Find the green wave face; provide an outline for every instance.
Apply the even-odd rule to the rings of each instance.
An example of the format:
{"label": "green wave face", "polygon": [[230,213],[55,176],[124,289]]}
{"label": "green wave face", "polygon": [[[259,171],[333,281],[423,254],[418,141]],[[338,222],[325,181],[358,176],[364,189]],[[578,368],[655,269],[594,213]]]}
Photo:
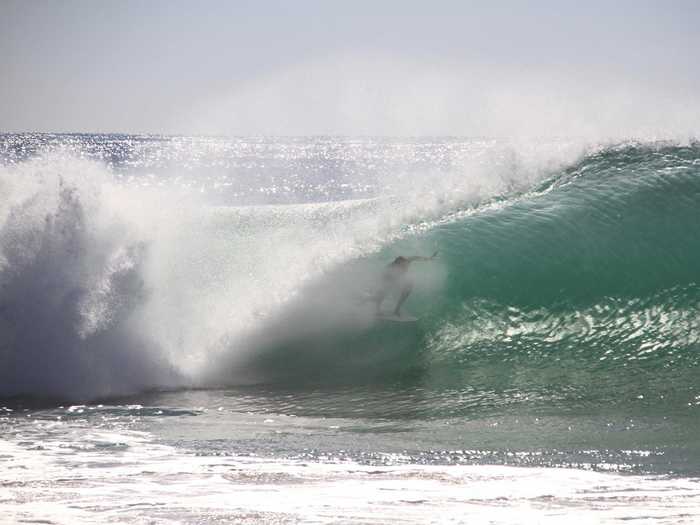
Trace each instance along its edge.
{"label": "green wave face", "polygon": [[679,396],[692,402],[696,397],[700,343],[700,147],[628,147],[606,150],[588,157],[539,188],[497,208],[479,211],[430,231],[426,241],[439,247],[448,273],[444,287],[424,320],[429,380],[437,384],[477,384],[483,387],[521,388],[535,394],[546,392],[547,403],[560,398],[566,403],[612,403],[651,396],[651,402]]}
{"label": "green wave face", "polygon": [[554,304],[583,305],[607,296],[643,297],[666,289],[696,283],[700,261],[700,230],[696,227],[700,218],[700,164],[698,148],[673,148],[657,150],[627,148],[607,151],[587,158],[538,190],[501,209],[475,214],[466,219],[438,228],[431,233],[431,240],[441,246],[450,268],[449,296],[462,298],[466,295],[479,296],[527,307],[550,306]]}
{"label": "green wave face", "polygon": [[[700,392],[697,378],[700,343],[700,145],[684,147],[627,146],[607,149],[592,155],[530,191],[498,203],[487,203],[448,217],[421,234],[402,238],[365,263],[377,267],[399,254],[413,253],[417,247],[441,249],[436,269],[415,263],[416,290],[406,306],[421,318],[417,326],[378,326],[361,333],[305,336],[263,355],[267,372],[273,369],[283,377],[296,375],[310,381],[353,382],[368,380],[397,381],[434,392],[465,391],[494,392],[494,403],[523,400],[545,407],[579,407],[626,403],[685,408]],[[438,286],[420,286],[423,276],[442,272]],[[445,411],[468,410],[452,399]],[[329,278],[340,281],[347,267]],[[489,403],[487,394],[479,403],[481,411]]]}

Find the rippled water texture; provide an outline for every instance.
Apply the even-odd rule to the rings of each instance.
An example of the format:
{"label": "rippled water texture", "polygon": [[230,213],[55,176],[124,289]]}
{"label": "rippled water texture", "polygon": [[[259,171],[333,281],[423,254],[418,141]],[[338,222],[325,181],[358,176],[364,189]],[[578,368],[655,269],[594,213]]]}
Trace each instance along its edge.
{"label": "rippled water texture", "polygon": [[[698,372],[700,344],[700,146],[695,143],[580,144],[573,141],[525,142],[467,139],[244,138],[21,134],[0,136],[0,477],[0,509],[13,522],[90,523],[100,521],[157,523],[397,521],[422,523],[460,516],[468,523],[558,522],[573,514],[583,523],[641,522],[692,523],[699,520],[700,433]],[[414,288],[405,308],[420,319],[415,324],[378,321],[367,298],[376,289],[383,267],[398,255],[426,255],[440,251],[434,262],[415,262],[408,274]]]}

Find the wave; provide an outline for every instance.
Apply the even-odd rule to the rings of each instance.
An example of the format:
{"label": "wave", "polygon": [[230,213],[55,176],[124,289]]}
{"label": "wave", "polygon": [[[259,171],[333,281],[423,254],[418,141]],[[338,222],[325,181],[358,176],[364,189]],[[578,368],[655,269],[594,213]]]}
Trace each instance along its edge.
{"label": "wave", "polygon": [[[553,391],[582,390],[581,396],[623,397],[646,388],[692,390],[700,357],[700,193],[700,148],[696,145],[631,145],[598,150],[526,191],[488,200],[413,228],[375,254],[339,267],[305,289],[297,304],[266,326],[265,336],[255,340],[256,347],[265,347],[247,363],[264,381],[303,382],[407,381],[442,388],[470,385],[515,387]],[[366,322],[361,328],[343,326],[343,319],[358,319],[357,313],[345,312],[330,321],[328,311],[343,297],[353,297],[354,288],[368,286],[370,276],[398,254],[429,253],[432,248],[440,248],[439,263],[414,268],[417,289],[407,307],[422,318],[415,328]],[[277,329],[283,336],[271,338]]]}
{"label": "wave", "polygon": [[[69,179],[56,173],[66,165],[57,164],[47,177],[40,165],[24,166],[22,172],[3,173],[0,188],[3,198],[0,207],[0,360],[0,394],[67,397],[106,396],[144,387],[157,381],[172,381],[177,375],[154,349],[157,345],[138,329],[138,313],[144,299],[144,288],[141,270],[147,248],[126,225],[110,216],[111,210],[102,208],[104,196],[100,196],[100,174],[89,164],[72,164]],[[74,180],[79,177],[84,180],[80,191]]]}
{"label": "wave", "polygon": [[[0,396],[26,395],[84,399],[125,394],[147,389],[249,383],[322,384],[396,382],[440,388],[514,386],[553,393],[611,383],[605,396],[618,396],[621,384],[632,390],[640,375],[659,384],[691,385],[697,365],[700,249],[700,145],[628,144],[597,149],[574,162],[526,162],[514,155],[483,156],[465,173],[398,173],[384,180],[384,188],[369,198],[266,206],[211,206],[192,193],[126,181],[101,164],[54,152],[0,169]],[[406,307],[421,318],[410,326],[377,323],[363,297],[385,264],[399,254],[428,253],[439,248],[438,260],[413,267],[415,290]]]}

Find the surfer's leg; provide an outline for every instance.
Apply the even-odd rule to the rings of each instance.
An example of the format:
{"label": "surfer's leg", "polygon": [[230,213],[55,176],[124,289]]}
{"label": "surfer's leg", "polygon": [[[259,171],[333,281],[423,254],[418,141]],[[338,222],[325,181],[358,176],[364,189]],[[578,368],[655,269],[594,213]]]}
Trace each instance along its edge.
{"label": "surfer's leg", "polygon": [[376,309],[376,313],[379,314],[381,310],[380,308],[383,301],[386,295],[386,291],[384,290],[380,290],[374,294],[371,298],[371,300],[375,305]]}
{"label": "surfer's leg", "polygon": [[412,291],[413,287],[412,283],[406,283],[403,287],[395,308],[394,313],[396,316],[400,316],[400,310],[402,305],[406,300]]}
{"label": "surfer's leg", "polygon": [[376,313],[378,316],[381,312],[381,305],[388,293],[392,287],[393,283],[391,276],[384,275],[381,282],[370,296],[369,300],[375,304],[376,309]]}

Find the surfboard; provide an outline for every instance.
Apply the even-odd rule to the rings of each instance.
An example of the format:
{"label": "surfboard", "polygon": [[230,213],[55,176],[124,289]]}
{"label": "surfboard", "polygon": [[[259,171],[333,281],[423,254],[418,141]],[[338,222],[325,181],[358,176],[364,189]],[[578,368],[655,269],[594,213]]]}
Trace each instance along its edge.
{"label": "surfboard", "polygon": [[406,314],[398,316],[393,314],[381,313],[377,315],[377,319],[385,321],[398,322],[406,322],[410,323],[418,321],[418,318]]}

